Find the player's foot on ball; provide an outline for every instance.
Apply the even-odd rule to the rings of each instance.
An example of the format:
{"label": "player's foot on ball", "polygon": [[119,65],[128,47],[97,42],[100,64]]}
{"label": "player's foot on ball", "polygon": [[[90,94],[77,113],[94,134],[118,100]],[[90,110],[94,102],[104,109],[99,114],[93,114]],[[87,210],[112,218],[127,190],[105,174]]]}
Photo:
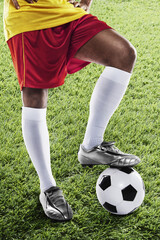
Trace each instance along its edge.
{"label": "player's foot on ball", "polygon": [[132,167],[140,162],[140,159],[136,156],[131,154],[127,154],[120,151],[114,144],[116,142],[104,142],[98,146],[95,147],[90,150],[86,150],[81,144],[78,154],[78,159],[81,164],[85,167],[86,166],[92,167],[94,165],[108,165],[112,167]]}
{"label": "player's foot on ball", "polygon": [[72,219],[73,215],[72,209],[71,208],[64,198],[62,191],[59,187],[52,187],[50,188],[44,192],[41,192],[40,196],[39,198],[42,205],[44,211],[47,216],[52,219],[56,221],[67,221]]}

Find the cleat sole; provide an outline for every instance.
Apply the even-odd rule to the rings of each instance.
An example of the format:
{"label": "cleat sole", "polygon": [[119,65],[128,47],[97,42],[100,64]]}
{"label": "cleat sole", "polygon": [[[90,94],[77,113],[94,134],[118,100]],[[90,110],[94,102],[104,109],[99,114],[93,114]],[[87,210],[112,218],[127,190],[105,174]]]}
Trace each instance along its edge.
{"label": "cleat sole", "polygon": [[88,168],[93,168],[93,165],[83,164],[82,165],[83,168],[90,167]]}

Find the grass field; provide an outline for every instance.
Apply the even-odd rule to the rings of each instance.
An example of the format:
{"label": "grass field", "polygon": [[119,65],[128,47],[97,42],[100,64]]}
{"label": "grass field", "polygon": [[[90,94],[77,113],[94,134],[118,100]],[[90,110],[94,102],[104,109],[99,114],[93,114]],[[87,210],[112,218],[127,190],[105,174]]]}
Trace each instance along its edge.
{"label": "grass field", "polygon": [[3,1],[0,0],[0,125],[0,172],[1,178],[0,217],[0,239],[17,240],[92,240],[150,240],[160,240],[160,234],[160,121],[160,105],[159,101],[160,83],[159,48],[160,38],[160,0],[109,0],[95,0],[92,7],[91,12],[109,24],[129,40],[137,49],[138,57],[132,78],[126,93],[118,109],[112,117],[105,134],[105,140],[115,140],[117,147],[124,151],[139,155],[142,161],[135,169],[140,173],[145,183],[146,193],[145,199],[141,207],[131,215],[123,217],[118,217],[110,214],[101,207],[96,197],[95,187],[98,176],[107,167],[99,166],[89,169],[82,169],[77,160],[77,154],[80,142],[82,142],[88,117],[89,101],[95,83],[103,69],[102,66],[91,64],[78,73],[68,76],[64,86],[49,91],[48,114],[47,118],[50,137],[52,169],[58,185],[63,189],[66,198],[72,207],[74,212],[73,220],[66,223],[55,223],[46,218],[39,202],[39,181],[25,148],[21,132],[21,97],[10,54],[4,39],[2,21]]}

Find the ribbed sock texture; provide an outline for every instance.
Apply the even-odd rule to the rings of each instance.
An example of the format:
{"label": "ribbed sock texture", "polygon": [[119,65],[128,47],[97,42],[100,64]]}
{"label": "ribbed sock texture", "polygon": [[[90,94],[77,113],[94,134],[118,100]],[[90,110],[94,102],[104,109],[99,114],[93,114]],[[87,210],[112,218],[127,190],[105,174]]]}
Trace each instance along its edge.
{"label": "ribbed sock texture", "polygon": [[106,129],[108,123],[111,117],[115,111],[118,107],[126,91],[131,75],[130,73],[111,67],[106,67],[97,82],[92,94],[90,104],[90,112],[88,122],[84,139],[82,144],[86,149],[90,149],[102,143],[103,141],[103,136]]}
{"label": "ribbed sock texture", "polygon": [[50,150],[49,137],[46,120],[46,109],[42,109],[23,107],[22,110],[22,129],[24,141],[28,152],[34,166],[38,174],[40,181],[40,185],[41,191],[44,191],[48,189],[52,186],[56,186],[56,183],[54,178],[53,177],[51,169],[50,156]]}

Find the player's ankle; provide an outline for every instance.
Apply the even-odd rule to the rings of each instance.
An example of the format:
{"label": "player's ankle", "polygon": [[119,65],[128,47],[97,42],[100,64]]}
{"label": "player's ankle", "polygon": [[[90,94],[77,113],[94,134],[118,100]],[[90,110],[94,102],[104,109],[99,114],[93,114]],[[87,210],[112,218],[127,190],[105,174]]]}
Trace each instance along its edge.
{"label": "player's ankle", "polygon": [[85,140],[82,144],[82,147],[86,150],[90,150],[99,145],[104,141],[102,140],[96,140],[98,141],[89,142],[91,143],[86,143]]}

